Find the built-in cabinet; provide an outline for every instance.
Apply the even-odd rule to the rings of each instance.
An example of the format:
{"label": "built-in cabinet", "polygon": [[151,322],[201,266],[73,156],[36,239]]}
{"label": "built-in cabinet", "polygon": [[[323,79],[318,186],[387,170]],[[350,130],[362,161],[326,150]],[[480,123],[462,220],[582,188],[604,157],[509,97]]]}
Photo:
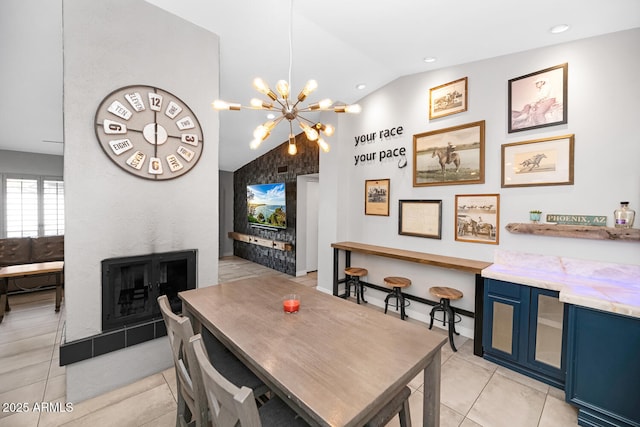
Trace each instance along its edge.
{"label": "built-in cabinet", "polygon": [[565,304],[559,301],[557,291],[536,288],[493,279],[486,279],[484,290],[484,317],[483,342],[484,358],[562,389],[565,387],[566,365],[563,349],[566,342],[566,328],[564,327],[567,314]]}
{"label": "built-in cabinet", "polygon": [[568,318],[567,367],[566,400],[579,408],[578,421],[581,426],[640,427],[640,319],[569,304]]}

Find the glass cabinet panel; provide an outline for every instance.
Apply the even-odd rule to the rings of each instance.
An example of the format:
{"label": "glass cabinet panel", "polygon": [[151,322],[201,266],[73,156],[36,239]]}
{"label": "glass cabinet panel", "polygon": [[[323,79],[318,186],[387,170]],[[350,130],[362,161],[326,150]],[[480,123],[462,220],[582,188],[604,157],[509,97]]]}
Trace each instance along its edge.
{"label": "glass cabinet panel", "polygon": [[535,355],[535,360],[560,369],[561,365],[564,303],[560,302],[558,298],[542,294],[537,294],[538,309],[536,322]]}
{"label": "glass cabinet panel", "polygon": [[514,315],[514,309],[512,305],[507,304],[496,301],[493,301],[493,313],[492,336],[492,340],[491,344],[493,348],[512,355],[513,353],[513,337]]}

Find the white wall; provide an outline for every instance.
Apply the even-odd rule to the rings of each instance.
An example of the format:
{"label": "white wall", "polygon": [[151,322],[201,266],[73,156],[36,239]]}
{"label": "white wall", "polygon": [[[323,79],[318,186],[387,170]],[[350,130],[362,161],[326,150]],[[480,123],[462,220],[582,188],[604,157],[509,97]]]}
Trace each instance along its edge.
{"label": "white wall", "polygon": [[[635,83],[640,72],[640,56],[634,54],[640,45],[640,28],[594,38],[399,78],[361,101],[363,112],[358,116],[340,116],[339,134],[332,144],[332,152],[321,156],[321,227],[319,288],[328,292],[332,290],[332,241],[352,241],[491,262],[495,248],[628,264],[640,264],[640,244],[636,242],[605,241],[512,234],[503,229],[508,222],[528,222],[528,210],[535,208],[547,213],[607,215],[612,227],[612,214],[622,200],[629,200],[631,206],[640,212],[640,171],[639,112],[640,86]],[[485,184],[413,187],[413,135],[481,120],[486,120]],[[501,188],[501,144],[575,133],[575,185],[520,188]],[[510,134],[507,130],[507,80],[568,62],[568,124]],[[412,278],[414,284],[407,292],[426,297],[430,286],[437,284],[462,288],[465,298],[457,305],[473,311],[473,279],[471,275],[383,259],[354,255],[351,264],[369,268],[369,282],[380,284],[385,275],[403,275]],[[500,225],[499,246],[454,241],[455,194],[489,194],[500,193]],[[398,235],[398,199],[440,199],[442,203],[442,240]],[[468,111],[435,120],[428,120],[429,88],[468,76]],[[383,178],[391,179],[390,217],[364,216],[364,180]],[[354,166],[354,155],[406,146],[409,163],[406,168],[398,169],[397,160]],[[354,146],[354,136],[403,125],[404,135],[360,148]],[[417,304],[409,314],[426,319],[429,310]],[[379,304],[384,294],[370,291],[371,300]],[[462,326],[467,335],[473,331],[470,319],[466,319]]]}
{"label": "white wall", "polygon": [[41,175],[55,177],[63,177],[63,156],[31,153],[4,150],[0,150],[0,173],[22,174],[31,175]]}
{"label": "white wall", "polygon": [[[66,230],[65,269],[66,342],[101,333],[101,259],[187,249],[198,249],[198,287],[218,283],[218,120],[210,109],[210,101],[218,96],[218,36],[139,0],[106,0],[95,2],[64,0],[64,122],[65,140],[64,161]],[[203,128],[204,146],[199,163],[187,174],[177,179],[156,182],[135,177],[114,165],[98,145],[94,129],[94,117],[96,109],[104,97],[115,89],[132,84],[156,86],[174,94],[190,106]],[[104,392],[107,387],[121,385],[121,376],[131,381],[148,373],[149,369],[161,370],[169,366],[159,360],[146,357],[135,347],[127,348],[129,364],[117,367],[108,360],[119,355],[113,353],[67,366],[67,399],[73,401]],[[169,351],[169,347],[161,340],[155,340],[156,351]]]}

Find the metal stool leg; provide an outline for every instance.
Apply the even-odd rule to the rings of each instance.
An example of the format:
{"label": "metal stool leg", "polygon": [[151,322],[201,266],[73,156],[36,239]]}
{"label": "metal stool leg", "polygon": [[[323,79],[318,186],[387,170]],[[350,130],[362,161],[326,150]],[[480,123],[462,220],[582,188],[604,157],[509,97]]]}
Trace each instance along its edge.
{"label": "metal stool leg", "polygon": [[346,299],[348,299],[350,295],[351,283],[352,279],[351,276],[347,275],[345,275],[345,293],[343,298]]}
{"label": "metal stool leg", "polygon": [[455,330],[455,315],[451,306],[450,305],[450,300],[444,298],[440,301],[443,306],[444,315],[445,321],[448,317],[448,330],[449,342],[451,347],[454,352],[457,352],[454,341],[453,334],[459,335]]}
{"label": "metal stool leg", "polygon": [[357,288],[360,294],[360,299],[364,302],[362,303],[367,303],[369,302],[365,300],[364,295],[364,286],[358,279]]}

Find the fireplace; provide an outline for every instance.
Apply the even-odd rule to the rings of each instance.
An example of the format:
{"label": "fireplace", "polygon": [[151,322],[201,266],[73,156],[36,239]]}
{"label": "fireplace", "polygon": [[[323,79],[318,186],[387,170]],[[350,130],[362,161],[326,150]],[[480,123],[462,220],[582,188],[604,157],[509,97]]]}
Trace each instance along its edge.
{"label": "fireplace", "polygon": [[158,296],[167,294],[173,311],[177,313],[181,312],[181,302],[178,296],[178,292],[196,288],[196,250],[182,251],[106,259],[102,261],[102,332],[106,332],[150,321],[161,317],[157,301]]}

